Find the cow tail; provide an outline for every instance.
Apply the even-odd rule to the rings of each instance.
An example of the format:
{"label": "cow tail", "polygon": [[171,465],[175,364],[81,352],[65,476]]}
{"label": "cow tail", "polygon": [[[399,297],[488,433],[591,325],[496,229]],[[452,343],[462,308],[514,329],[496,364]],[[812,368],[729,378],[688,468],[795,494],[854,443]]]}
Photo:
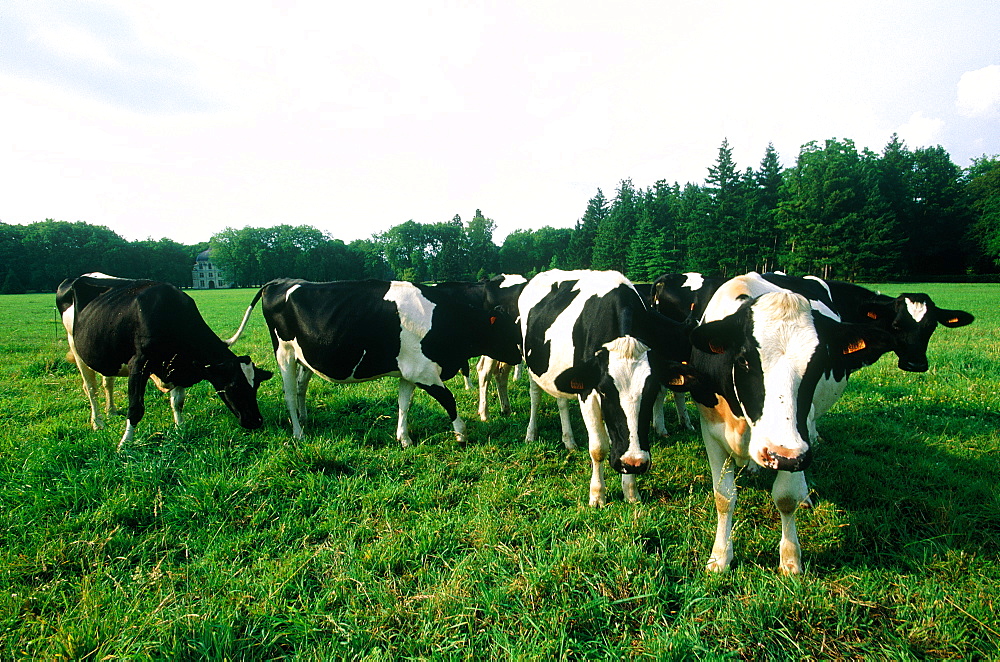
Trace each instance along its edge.
{"label": "cow tail", "polygon": [[262,296],[264,290],[263,286],[256,294],[252,301],[246,310],[240,325],[238,329],[234,335],[228,339],[224,341],[227,346],[232,346],[241,336],[248,322],[254,308]]}

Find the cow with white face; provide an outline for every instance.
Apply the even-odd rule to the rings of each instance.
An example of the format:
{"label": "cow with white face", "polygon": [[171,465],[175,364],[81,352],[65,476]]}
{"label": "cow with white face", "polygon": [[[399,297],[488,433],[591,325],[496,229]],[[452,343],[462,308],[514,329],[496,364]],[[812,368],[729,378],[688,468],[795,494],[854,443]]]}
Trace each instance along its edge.
{"label": "cow with white face", "polygon": [[842,323],[829,306],[772,284],[755,272],[729,280],[718,289],[705,310],[703,323],[691,332],[692,362],[705,379],[692,393],[700,412],[702,436],[709,456],[718,517],[717,530],[708,569],[719,572],[728,569],[733,558],[731,535],[736,496],[735,470],[750,463],[778,470],[771,494],[781,517],[780,569],[787,574],[802,572],[801,554],[795,524],[795,510],[809,495],[803,471],[811,460],[812,446],[817,439],[816,422],[843,393],[849,373],[877,360],[884,353],[893,349],[889,334],[870,325]]}
{"label": "cow with white face", "polygon": [[565,403],[567,398],[578,397],[588,433],[592,470],[589,504],[598,507],[607,502],[601,464],[606,457],[614,470],[622,474],[623,494],[628,501],[639,500],[634,478],[652,466],[648,437],[653,405],[662,379],[682,388],[691,369],[669,359],[666,345],[686,343],[682,335],[669,338],[655,331],[646,306],[630,282],[618,272],[550,270],[537,275],[527,283],[518,301],[525,363],[531,379],[531,410],[526,438],[533,441],[537,436],[537,412],[541,389]]}
{"label": "cow with white face", "polygon": [[491,311],[483,310],[483,304],[469,305],[462,294],[445,287],[421,285],[398,281],[343,281],[319,283],[293,279],[278,279],[264,285],[248,307],[241,330],[257,302],[263,299],[263,312],[283,381],[285,399],[295,437],[301,437],[306,416],[305,393],[313,373],[335,383],[356,383],[393,375],[399,378],[397,438],[405,448],[413,443],[408,430],[408,408],[417,385],[431,396],[446,410],[457,438],[465,441],[465,425],[457,411],[455,399],[443,382],[456,375],[471,357],[486,355],[515,364],[520,360],[519,337],[515,321],[499,307]]}

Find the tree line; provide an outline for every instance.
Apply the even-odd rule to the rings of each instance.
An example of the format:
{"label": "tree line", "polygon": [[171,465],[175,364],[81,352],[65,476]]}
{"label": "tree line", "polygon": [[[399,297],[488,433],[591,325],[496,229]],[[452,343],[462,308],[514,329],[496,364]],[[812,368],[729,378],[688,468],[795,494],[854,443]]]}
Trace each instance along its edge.
{"label": "tree line", "polygon": [[753,270],[776,270],[848,280],[914,279],[996,273],[1000,260],[1000,156],[978,158],[967,169],[956,166],[942,146],[911,150],[894,134],[881,153],[857,149],[853,141],[834,139],[803,145],[793,166],[784,169],[772,144],[756,168],[739,169],[726,139],[703,184],[658,182],[643,189],[623,179],[610,199],[599,188],[573,227],[513,231],[499,246],[493,239],[496,224],[479,210],[466,222],[459,215],[441,223],[418,223],[411,220],[365,239],[346,243],[310,226],[277,225],[269,228],[227,228],[203,244],[185,246],[167,239],[128,242],[105,227],[48,220],[27,226],[0,226],[0,274],[6,274],[0,292],[52,289],[64,277],[96,270],[123,276],[148,277],[188,286],[195,255],[211,245],[213,259],[237,286],[253,286],[283,275],[321,281],[360,278],[393,278],[412,281],[475,280],[501,272],[530,275],[549,268],[616,269],[636,281],[649,281],[666,272],[699,271],[726,277]]}

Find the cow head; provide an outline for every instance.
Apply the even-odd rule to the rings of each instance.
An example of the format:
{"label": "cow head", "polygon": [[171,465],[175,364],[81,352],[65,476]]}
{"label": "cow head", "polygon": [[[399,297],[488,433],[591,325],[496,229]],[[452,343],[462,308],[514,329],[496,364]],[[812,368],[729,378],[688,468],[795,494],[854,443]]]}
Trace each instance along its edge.
{"label": "cow head", "polygon": [[477,345],[471,352],[470,356],[486,355],[496,360],[515,365],[521,362],[521,336],[519,328],[515,322],[513,317],[498,306],[488,313],[481,313],[476,310],[477,324],[477,329],[469,329]]}
{"label": "cow head", "polygon": [[522,275],[501,274],[485,282],[485,309],[494,309],[498,307],[512,317],[516,317],[518,311],[517,306],[518,297],[528,281]]}
{"label": "cow head", "polygon": [[602,414],[610,441],[609,461],[612,468],[621,474],[641,474],[649,470],[651,463],[648,433],[652,418],[652,408],[661,384],[652,370],[648,346],[630,336],[623,336],[603,345],[594,357],[562,372],[554,381],[556,388],[565,393],[576,393],[583,397],[595,390],[599,394]]}
{"label": "cow head", "polygon": [[249,356],[234,357],[230,360],[207,366],[207,377],[224,403],[237,418],[240,425],[248,429],[257,429],[263,426],[263,419],[260,413],[257,400],[257,392],[261,383],[272,377],[273,373],[255,366]]}
{"label": "cow head", "polygon": [[889,302],[870,302],[862,306],[861,314],[873,320],[876,326],[889,333],[893,341],[892,349],[898,357],[898,367],[904,371],[923,372],[928,370],[927,348],[930,338],[938,324],[953,328],[968,325],[974,321],[974,316],[964,311],[938,308],[928,295],[920,293],[902,294]]}
{"label": "cow head", "polygon": [[808,300],[797,294],[783,291],[770,293],[747,301],[734,313],[720,320],[704,323],[691,332],[693,347],[716,357],[714,374],[725,382],[720,386],[733,412],[747,421],[750,432],[748,455],[760,466],[786,471],[803,471],[811,460],[810,444],[815,433],[812,411],[820,379],[832,373],[842,374],[871,363],[891,348],[891,340],[881,330],[865,325],[840,323],[813,311]]}

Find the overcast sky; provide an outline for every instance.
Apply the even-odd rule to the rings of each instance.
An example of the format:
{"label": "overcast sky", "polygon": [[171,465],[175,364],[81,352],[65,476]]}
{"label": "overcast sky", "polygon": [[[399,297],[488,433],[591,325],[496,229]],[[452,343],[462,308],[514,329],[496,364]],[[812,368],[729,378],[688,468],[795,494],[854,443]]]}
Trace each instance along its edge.
{"label": "overcast sky", "polygon": [[477,207],[497,223],[496,241],[518,228],[571,227],[599,187],[610,198],[625,177],[642,189],[660,180],[702,183],[726,137],[739,167],[757,167],[770,141],[786,166],[793,164],[802,144],[837,137],[880,152],[895,131],[911,149],[941,144],[963,168],[976,156],[1000,154],[1000,10],[995,0],[787,2],[652,2],[575,0],[279,2],[4,0],[0,15],[0,127],[5,155],[0,160],[0,222],[26,224],[49,218],[105,225],[129,240],[167,237],[190,245],[228,227],[310,224],[344,241],[368,237],[411,219],[424,224],[472,217]]}

